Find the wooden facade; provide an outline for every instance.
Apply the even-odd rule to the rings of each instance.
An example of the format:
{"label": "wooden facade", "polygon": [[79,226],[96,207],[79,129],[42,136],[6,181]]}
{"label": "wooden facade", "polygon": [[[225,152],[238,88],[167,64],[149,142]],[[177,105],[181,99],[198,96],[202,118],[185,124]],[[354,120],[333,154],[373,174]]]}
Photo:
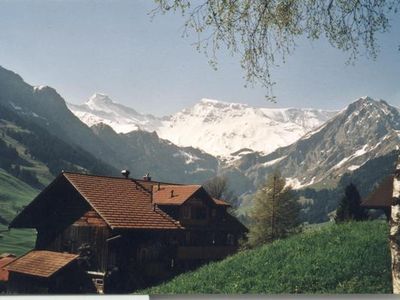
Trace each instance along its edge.
{"label": "wooden facade", "polygon": [[201,186],[168,185],[150,181],[144,182],[127,178],[107,177],[70,173],[63,173],[11,222],[10,227],[19,228],[37,228],[37,239],[35,249],[79,254],[79,264],[93,280],[98,288],[107,293],[128,292],[154,284],[210,261],[221,259],[235,252],[238,246],[238,240],[247,230],[244,226],[227,212],[228,204],[222,201],[211,198]]}

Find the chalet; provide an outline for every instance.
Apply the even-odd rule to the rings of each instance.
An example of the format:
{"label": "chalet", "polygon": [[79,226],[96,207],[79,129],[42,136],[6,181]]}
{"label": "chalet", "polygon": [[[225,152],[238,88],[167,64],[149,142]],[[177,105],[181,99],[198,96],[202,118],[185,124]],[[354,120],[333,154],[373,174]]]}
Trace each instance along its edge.
{"label": "chalet", "polygon": [[[59,257],[61,261],[59,268],[48,276],[60,275],[51,282],[61,282],[64,275],[82,269],[90,276],[98,291],[111,292],[127,292],[150,285],[207,262],[224,258],[237,250],[239,240],[247,230],[239,221],[227,212],[229,204],[222,200],[212,198],[201,185],[191,185],[169,184],[154,181],[148,176],[140,180],[129,178],[127,171],[124,177],[112,177],[63,172],[30,203],[10,224],[9,228],[34,228],[37,232],[35,250],[7,265],[13,286],[13,291],[17,291],[20,284],[26,285],[28,275],[37,280],[38,275],[32,270],[23,271],[15,266],[28,258],[34,266],[33,260],[39,259],[37,255]],[[53,283],[53,291],[57,292],[61,288]],[[61,259],[61,255],[69,255],[65,260]],[[75,268],[69,268],[71,263]],[[69,272],[63,272],[67,267]],[[41,257],[41,261],[48,259]]]}
{"label": "chalet", "polygon": [[375,189],[369,194],[367,198],[362,201],[361,206],[368,209],[377,209],[382,210],[385,214],[388,221],[390,218],[391,212],[391,208],[393,189],[393,180],[394,178],[392,174],[383,180],[376,189]]}

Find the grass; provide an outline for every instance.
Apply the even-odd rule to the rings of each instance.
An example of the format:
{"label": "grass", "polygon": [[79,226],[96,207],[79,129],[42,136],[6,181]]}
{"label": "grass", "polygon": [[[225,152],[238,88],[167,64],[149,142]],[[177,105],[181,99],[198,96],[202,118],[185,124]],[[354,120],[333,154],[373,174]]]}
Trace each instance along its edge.
{"label": "grass", "polygon": [[12,176],[0,168],[0,216],[8,221],[10,221],[24,205],[27,205],[38,193],[38,191],[27,184]]}
{"label": "grass", "polygon": [[337,225],[333,224],[313,229],[284,240],[279,240],[271,244],[253,250],[243,251],[220,262],[211,263],[195,271],[181,275],[167,283],[138,292],[146,294],[252,294],[284,294],[291,293],[324,294],[375,293],[391,293],[390,255],[388,244],[388,224],[381,221],[370,221]]}
{"label": "grass", "polygon": [[36,234],[35,230],[29,229],[12,229],[9,231],[2,232],[7,229],[8,226],[0,225],[0,253],[11,253],[15,254],[19,256],[27,252],[33,248],[35,243],[36,238]]}
{"label": "grass", "polygon": [[5,221],[9,222],[18,212],[23,206],[28,204],[38,193],[38,191],[21,181],[5,172],[4,170],[0,169],[0,216],[1,220],[0,229],[0,253],[9,252],[19,255],[24,253],[33,247],[36,236],[34,231],[26,229],[20,230],[13,229],[10,231],[6,231],[7,227]]}

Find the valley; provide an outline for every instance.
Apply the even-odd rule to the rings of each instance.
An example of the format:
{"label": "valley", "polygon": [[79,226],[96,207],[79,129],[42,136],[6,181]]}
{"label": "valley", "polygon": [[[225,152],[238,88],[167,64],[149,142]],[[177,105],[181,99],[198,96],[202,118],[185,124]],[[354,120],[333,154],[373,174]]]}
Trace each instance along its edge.
{"label": "valley", "polygon": [[301,217],[304,223],[318,223],[328,221],[346,184],[353,182],[357,184],[363,197],[367,196],[385,176],[392,172],[400,127],[400,115],[398,109],[381,100],[364,97],[358,99],[339,112],[314,109],[283,109],[255,108],[247,105],[206,99],[171,116],[159,118],[141,113],[112,101],[107,95],[96,94],[83,105],[68,104],[53,88],[45,86],[34,87],[24,82],[20,76],[0,67],[0,140],[4,154],[0,160],[1,172],[0,221],[4,225],[46,185],[63,170],[118,176],[121,169],[130,169],[133,178],[139,178],[148,173],[159,181],[201,184],[218,175],[228,179],[230,189],[239,200],[238,215],[245,221],[256,189],[274,169],[278,169],[294,189],[303,206]]}

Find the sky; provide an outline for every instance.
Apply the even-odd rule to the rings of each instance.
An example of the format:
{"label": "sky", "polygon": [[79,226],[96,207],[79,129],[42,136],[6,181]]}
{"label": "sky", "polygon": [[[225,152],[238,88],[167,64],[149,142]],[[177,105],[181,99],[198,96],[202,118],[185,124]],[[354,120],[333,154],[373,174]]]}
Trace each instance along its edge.
{"label": "sky", "polygon": [[374,98],[383,99],[395,106],[400,106],[400,53],[398,49],[400,42],[400,18],[394,21],[391,32],[378,36],[381,50],[376,61],[361,56],[353,65],[346,65],[347,54],[333,48],[324,40],[313,42],[303,39],[299,40],[297,49],[284,64],[273,70],[273,80],[277,83],[274,89],[277,103],[270,103],[265,98],[266,91],[259,86],[245,88],[244,74],[239,64],[239,57],[223,52],[218,53],[218,70],[214,72],[204,54],[197,52],[193,44],[196,40],[196,36],[182,37],[184,18],[179,14],[159,15],[152,19],[148,13],[156,6],[152,0],[123,1],[119,0],[100,1],[80,0],[59,1],[33,0],[0,0],[0,65],[19,74],[31,85],[47,85],[53,87],[69,102],[77,104],[84,103],[94,92],[105,93],[115,101],[134,108],[140,112],[163,116],[193,105],[203,98],[219,99],[223,101],[244,103],[259,107],[309,107],[333,110],[341,109],[359,97],[368,95]]}

